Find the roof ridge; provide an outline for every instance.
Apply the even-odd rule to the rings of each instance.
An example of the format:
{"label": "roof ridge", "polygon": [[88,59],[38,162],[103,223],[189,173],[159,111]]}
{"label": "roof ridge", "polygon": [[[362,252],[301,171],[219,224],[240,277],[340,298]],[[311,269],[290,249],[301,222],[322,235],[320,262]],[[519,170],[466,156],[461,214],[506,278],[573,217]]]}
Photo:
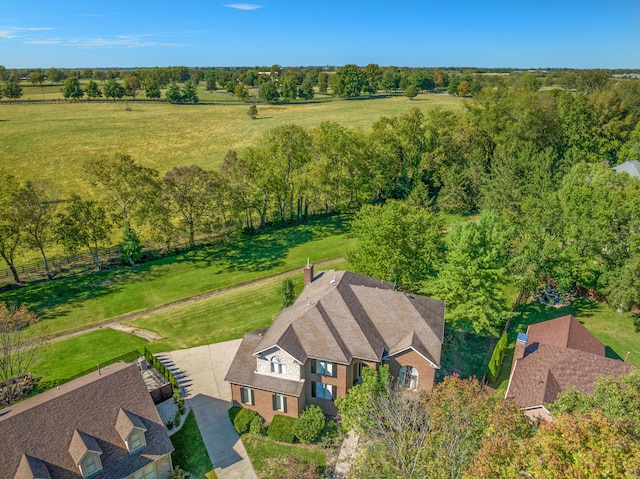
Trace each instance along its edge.
{"label": "roof ridge", "polygon": [[348,363],[352,361],[353,355],[344,342],[341,336],[338,332],[334,324],[331,320],[324,307],[321,300],[319,300],[316,305],[316,307],[321,316],[327,325],[328,328],[345,357]]}
{"label": "roof ridge", "polygon": [[[374,323],[368,315],[352,288],[350,283],[343,283],[342,281],[338,284],[337,288],[348,309],[369,345],[372,351],[381,358],[385,347],[385,342]],[[369,331],[373,334],[368,334]]]}

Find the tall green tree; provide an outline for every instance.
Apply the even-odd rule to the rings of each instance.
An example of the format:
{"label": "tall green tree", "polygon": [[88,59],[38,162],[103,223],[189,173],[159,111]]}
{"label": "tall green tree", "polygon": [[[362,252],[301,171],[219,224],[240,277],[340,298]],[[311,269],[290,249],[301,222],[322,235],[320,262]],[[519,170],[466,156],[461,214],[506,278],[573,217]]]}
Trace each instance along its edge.
{"label": "tall green tree", "polygon": [[482,212],[478,222],[471,221],[454,225],[447,237],[447,251],[445,261],[441,267],[436,280],[425,285],[435,297],[447,302],[446,320],[455,327],[461,330],[498,336],[507,317],[511,314],[504,299],[502,290],[507,281],[506,265],[509,231],[496,215],[490,212]]}
{"label": "tall green tree", "polygon": [[347,64],[336,72],[334,76],[333,90],[335,94],[343,98],[352,98],[360,96],[367,83],[367,79],[365,74],[359,66],[352,64]]}
{"label": "tall green tree", "polygon": [[184,85],[182,92],[182,101],[186,103],[193,103],[195,104],[199,102],[197,87],[196,83],[192,80],[188,80]]}
{"label": "tall green tree", "polygon": [[24,234],[24,240],[27,246],[38,251],[42,258],[47,278],[52,279],[52,274],[50,270],[48,259],[45,251],[52,242],[54,234],[53,228],[56,203],[49,195],[48,189],[43,185],[36,184],[32,182],[28,182],[20,187],[16,198],[16,202],[20,218],[20,228]]}
{"label": "tall green tree", "polygon": [[21,281],[15,263],[15,255],[20,243],[21,238],[20,221],[20,211],[18,207],[18,195],[20,187],[19,183],[15,177],[7,172],[0,170],[0,255],[11,271],[16,285],[20,285]]}
{"label": "tall green tree", "polygon": [[166,101],[173,104],[182,102],[182,92],[179,86],[175,83],[170,83],[165,94]]}
{"label": "tall green tree", "polygon": [[22,87],[18,83],[9,81],[4,84],[3,91],[4,96],[11,99],[19,99],[22,95]]}
{"label": "tall green tree", "polygon": [[156,80],[154,79],[150,79],[145,85],[145,96],[148,98],[152,98],[156,99],[161,97],[161,94],[160,89]]}
{"label": "tall green tree", "polygon": [[217,196],[219,191],[217,178],[213,172],[209,172],[196,165],[181,167],[175,167],[166,173],[163,179],[163,185],[165,194],[170,203],[180,216],[181,223],[187,228],[190,246],[195,246],[195,235],[207,215],[212,216],[215,211],[215,204],[220,200]]}
{"label": "tall green tree", "polygon": [[296,99],[298,95],[298,86],[296,78],[293,76],[286,76],[282,82],[281,91],[281,95],[284,100],[291,101]]}
{"label": "tall green tree", "polygon": [[259,88],[258,97],[263,101],[269,103],[273,103],[279,101],[280,95],[275,84],[269,81],[268,81],[261,84]]}
{"label": "tall green tree", "polygon": [[131,156],[123,154],[116,154],[110,157],[106,156],[87,161],[84,165],[85,172],[89,180],[99,191],[105,205],[117,211],[123,223],[129,226],[133,220],[138,225],[144,223],[159,197],[161,190],[158,171],[139,165]]}
{"label": "tall green tree", "polygon": [[64,98],[70,98],[74,100],[78,99],[84,96],[84,91],[81,89],[79,81],[76,77],[70,77],[65,80],[63,88],[63,94]]}
{"label": "tall green tree", "polygon": [[87,85],[85,92],[86,96],[91,100],[97,98],[102,97],[102,92],[99,88],[97,83],[95,82],[96,81],[90,80]]}
{"label": "tall green tree", "polygon": [[389,201],[383,205],[365,205],[357,214],[352,223],[352,232],[356,239],[356,244],[348,253],[347,257],[355,272],[394,282],[403,290],[414,291],[418,289],[423,281],[435,275],[436,264],[443,250],[442,220],[432,212],[397,201]]}
{"label": "tall green tree", "polygon": [[100,270],[99,249],[99,244],[109,241],[112,228],[112,224],[104,208],[94,200],[83,200],[79,195],[74,194],[64,208],[58,215],[56,227],[56,235],[59,242],[63,244],[67,251],[74,252],[80,248],[87,248],[92,258],[96,270]]}
{"label": "tall green tree", "polygon": [[119,99],[124,97],[126,92],[124,87],[114,79],[110,79],[105,83],[104,90],[104,94],[106,98],[111,98],[114,100]]}

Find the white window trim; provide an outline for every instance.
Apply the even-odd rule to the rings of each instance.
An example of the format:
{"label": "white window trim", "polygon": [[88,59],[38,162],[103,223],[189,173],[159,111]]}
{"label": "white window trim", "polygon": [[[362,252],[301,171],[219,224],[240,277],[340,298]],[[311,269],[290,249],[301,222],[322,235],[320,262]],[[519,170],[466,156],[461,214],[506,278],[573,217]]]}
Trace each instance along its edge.
{"label": "white window trim", "polygon": [[286,374],[286,365],[283,360],[279,355],[273,355],[270,360],[270,369],[271,373],[282,375]]}
{"label": "white window trim", "polygon": [[255,404],[254,392],[253,389],[246,387],[242,386],[240,391],[241,401],[242,404],[246,404],[249,405],[254,406]]}
{"label": "white window trim", "polygon": [[276,406],[277,406],[275,410],[279,412],[285,412],[285,400],[286,400],[284,395],[276,393],[275,395],[276,397]]}

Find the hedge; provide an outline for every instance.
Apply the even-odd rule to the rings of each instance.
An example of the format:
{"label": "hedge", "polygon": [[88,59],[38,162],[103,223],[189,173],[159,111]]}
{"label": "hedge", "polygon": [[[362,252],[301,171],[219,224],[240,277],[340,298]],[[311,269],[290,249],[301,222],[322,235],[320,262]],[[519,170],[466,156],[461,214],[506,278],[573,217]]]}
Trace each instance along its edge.
{"label": "hedge", "polygon": [[295,439],[294,431],[296,423],[296,419],[291,417],[280,415],[275,415],[270,425],[269,425],[267,433],[269,437],[276,441],[290,443],[294,443]]}
{"label": "hedge", "polygon": [[496,380],[498,375],[504,358],[506,345],[507,345],[507,333],[505,330],[496,345],[494,349],[488,366],[487,377],[488,381],[492,383]]}

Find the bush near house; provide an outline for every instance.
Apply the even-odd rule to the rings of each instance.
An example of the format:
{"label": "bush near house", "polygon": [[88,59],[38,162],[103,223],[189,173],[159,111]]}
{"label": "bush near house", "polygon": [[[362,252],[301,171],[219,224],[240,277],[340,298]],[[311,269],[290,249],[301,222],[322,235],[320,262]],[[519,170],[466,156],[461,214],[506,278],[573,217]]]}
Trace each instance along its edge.
{"label": "bush near house", "polygon": [[324,431],[326,419],[320,407],[314,405],[310,405],[301,413],[295,424],[294,433],[296,438],[304,443],[310,443],[316,441]]}
{"label": "bush near house", "polygon": [[250,426],[252,422],[255,418],[260,416],[254,411],[249,409],[242,408],[240,411],[238,411],[233,420],[233,424],[234,428],[240,435],[249,432]]}
{"label": "bush near house", "polygon": [[269,425],[267,433],[269,437],[276,441],[290,443],[294,443],[295,439],[294,431],[296,426],[296,419],[291,417],[280,415],[275,415],[270,425]]}

